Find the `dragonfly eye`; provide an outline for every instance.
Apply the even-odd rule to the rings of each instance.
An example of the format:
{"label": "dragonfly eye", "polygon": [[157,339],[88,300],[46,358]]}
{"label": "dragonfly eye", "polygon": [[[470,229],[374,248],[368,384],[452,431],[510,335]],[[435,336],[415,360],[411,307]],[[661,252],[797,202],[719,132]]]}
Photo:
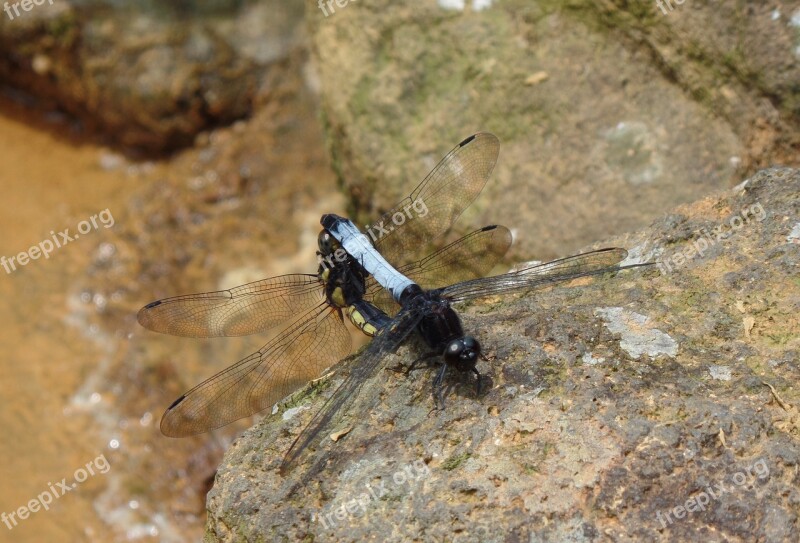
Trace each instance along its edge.
{"label": "dragonfly eye", "polygon": [[460,371],[470,371],[474,368],[480,354],[480,345],[476,339],[470,336],[465,337],[453,340],[448,344],[444,354],[445,361]]}
{"label": "dragonfly eye", "polygon": [[339,244],[337,240],[326,230],[322,230],[318,237],[318,245],[320,254],[323,256],[331,255],[338,248]]}
{"label": "dragonfly eye", "polygon": [[470,336],[465,336],[462,340],[464,347],[465,352],[462,354],[462,358],[466,353],[472,360],[477,360],[481,352],[481,348],[480,344],[474,337]]}

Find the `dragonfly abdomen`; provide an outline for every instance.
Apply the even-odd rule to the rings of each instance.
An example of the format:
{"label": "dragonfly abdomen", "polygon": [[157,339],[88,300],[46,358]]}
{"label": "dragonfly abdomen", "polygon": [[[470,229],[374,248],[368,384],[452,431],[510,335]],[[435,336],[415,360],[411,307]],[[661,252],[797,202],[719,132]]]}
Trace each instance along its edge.
{"label": "dragonfly abdomen", "polygon": [[366,335],[373,338],[378,332],[391,322],[391,318],[376,306],[364,300],[358,300],[347,308],[347,315],[351,322],[357,327]]}

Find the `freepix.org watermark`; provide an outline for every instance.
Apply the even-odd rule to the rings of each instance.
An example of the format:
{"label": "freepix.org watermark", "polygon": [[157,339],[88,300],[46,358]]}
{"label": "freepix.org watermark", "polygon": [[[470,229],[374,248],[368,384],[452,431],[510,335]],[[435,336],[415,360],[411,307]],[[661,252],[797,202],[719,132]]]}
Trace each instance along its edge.
{"label": "freepix.org watermark", "polygon": [[51,238],[44,240],[24,251],[10,257],[0,256],[0,267],[1,265],[8,275],[17,270],[17,266],[25,266],[32,260],[36,260],[43,256],[47,260],[53,251],[79,238],[81,234],[86,234],[99,228],[99,225],[109,228],[116,224],[110,210],[107,208],[98,214],[92,215],[89,219],[81,221],[77,227],[77,233],[71,234],[69,228],[59,232],[50,231]]}
{"label": "freepix.org watermark", "polygon": [[[46,2],[50,5],[53,5],[53,0],[22,0],[19,2],[10,3],[5,1],[3,9],[11,20],[21,15],[19,8],[21,7],[23,11],[27,12],[32,10],[34,5],[40,6]],[[12,15],[12,9],[13,11],[15,15]]]}
{"label": "freepix.org watermark", "polygon": [[763,480],[768,478],[770,473],[766,462],[763,458],[758,460],[752,465],[732,475],[731,480],[733,484],[726,486],[724,480],[715,485],[706,487],[703,491],[694,494],[687,499],[683,505],[678,505],[667,511],[662,515],[662,511],[657,511],[656,518],[660,523],[662,528],[666,528],[668,522],[671,526],[673,522],[672,515],[678,520],[682,519],[695,512],[704,511],[712,499],[717,500],[726,492],[732,492],[736,487],[740,487],[748,483],[753,483],[756,478]]}
{"label": "freepix.org watermark", "polygon": [[396,489],[401,489],[406,492],[411,490],[411,483],[430,476],[430,470],[427,465],[421,458],[395,472],[388,481],[381,478],[379,485],[374,486],[369,484],[365,484],[366,491],[356,498],[349,500],[325,515],[319,514],[318,519],[324,528],[328,529],[333,527],[350,516],[356,515],[360,510],[362,514],[366,514],[368,505],[374,501],[376,502],[391,492],[387,487],[387,482],[391,482]]}
{"label": "freepix.org watermark", "polygon": [[68,483],[66,477],[54,484],[48,481],[48,489],[41,493],[37,497],[32,499],[25,505],[9,513],[4,512],[0,513],[0,519],[10,531],[17,526],[19,521],[28,519],[31,514],[43,510],[47,511],[54,500],[77,488],[78,484],[82,483],[90,477],[99,473],[104,474],[110,470],[110,465],[104,455],[104,453],[87,463],[84,467],[78,468],[73,475],[74,482]]}
{"label": "freepix.org watermark", "polygon": [[686,0],[656,0],[656,5],[662,12],[665,16],[668,13],[666,7],[668,7],[670,12],[674,10],[672,3],[673,2],[678,5],[683,5]]}
{"label": "freepix.org watermark", "polygon": [[357,0],[318,0],[318,6],[322,11],[325,17],[329,17],[329,10],[331,14],[335,14],[335,9],[334,4],[340,8],[344,8],[350,2],[354,2]]}
{"label": "freepix.org watermark", "polygon": [[[369,227],[365,233],[371,238],[373,244],[394,230],[394,226],[403,226],[407,219],[413,219],[415,215],[421,218],[426,216],[430,210],[422,199],[417,199],[410,204],[405,206],[402,210],[394,213],[390,218],[393,225],[388,225],[382,220],[372,227]],[[320,264],[326,268],[331,268],[335,267],[334,261],[338,263],[344,262],[348,255],[345,249],[341,246],[332,253],[320,259]]]}
{"label": "freepix.org watermark", "polygon": [[656,266],[663,275],[673,271],[673,266],[678,268],[698,255],[702,257],[707,250],[718,242],[726,239],[747,224],[754,218],[759,223],[767,217],[763,205],[759,202],[741,210],[740,214],[732,216],[727,225],[723,224],[710,231],[703,229],[694,232],[699,235],[693,242],[682,251],[660,260]]}

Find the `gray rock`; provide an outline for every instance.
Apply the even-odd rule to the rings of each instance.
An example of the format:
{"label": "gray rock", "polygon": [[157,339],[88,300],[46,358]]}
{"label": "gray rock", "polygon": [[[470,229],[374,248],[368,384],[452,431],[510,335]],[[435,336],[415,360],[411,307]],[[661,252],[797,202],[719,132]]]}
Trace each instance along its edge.
{"label": "gray rock", "polygon": [[367,221],[399,200],[413,180],[419,180],[462,138],[480,129],[495,132],[502,141],[501,156],[490,183],[460,224],[464,231],[513,216],[518,260],[561,256],[596,240],[644,226],[666,210],[728,186],[758,166],[784,162],[797,165],[800,62],[795,53],[800,37],[791,19],[797,4],[788,1],[738,8],[731,4],[697,0],[662,14],[654,3],[582,0],[567,2],[500,2],[377,0],[351,3],[325,16],[314,1],[306,3],[313,50],[320,78],[329,144],[340,181],[353,199],[352,215]]}
{"label": "gray rock", "polygon": [[717,365],[713,365],[709,367],[709,372],[712,378],[725,381],[729,381],[731,378],[731,370],[729,366]]}
{"label": "gray rock", "polygon": [[[284,478],[277,471],[284,452],[359,356],[338,365],[330,388],[299,405],[311,406],[285,422],[278,413],[250,429],[228,449],[208,498],[207,540],[423,541],[592,541],[605,538],[650,541],[694,540],[699,533],[719,541],[792,541],[798,539],[796,472],[800,397],[793,391],[800,374],[796,356],[800,289],[797,250],[784,253],[784,263],[768,257],[781,247],[793,247],[785,238],[799,217],[800,170],[776,169],[759,172],[744,186],[681,208],[681,221],[660,221],[647,229],[602,243],[658,251],[668,260],[693,248],[695,240],[682,234],[729,224],[731,217],[758,204],[765,210],[763,220],[752,219],[707,250],[668,269],[631,270],[616,275],[502,300],[477,301],[462,311],[466,328],[475,332],[492,359],[479,367],[493,378],[494,387],[479,399],[470,384],[456,379],[445,410],[431,412],[430,371],[408,377],[386,370],[364,386],[357,403],[340,425],[353,429],[335,443],[325,438],[310,460]],[[708,378],[710,365],[727,366],[736,378],[728,381]],[[411,361],[416,351],[403,347],[386,365]],[[325,468],[297,486],[315,461]],[[675,350],[661,335],[651,338],[647,330],[657,330],[681,346]],[[747,336],[740,322],[750,315],[756,321]],[[587,366],[585,352],[610,362]],[[724,282],[729,273],[742,280]],[[634,342],[628,336],[640,325]]]}
{"label": "gray rock", "polygon": [[673,357],[678,353],[678,343],[668,335],[647,325],[650,318],[634,312],[627,312],[621,307],[595,309],[595,314],[603,317],[606,322],[605,326],[612,332],[621,334],[620,347],[632,357],[638,359],[643,353],[652,358],[662,355]]}

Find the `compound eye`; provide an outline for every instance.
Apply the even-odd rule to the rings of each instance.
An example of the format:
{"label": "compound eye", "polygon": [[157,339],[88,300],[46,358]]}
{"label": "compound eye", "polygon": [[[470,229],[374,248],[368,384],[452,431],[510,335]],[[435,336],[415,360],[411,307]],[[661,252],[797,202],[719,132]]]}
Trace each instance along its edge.
{"label": "compound eye", "polygon": [[475,338],[471,336],[465,336],[462,341],[464,346],[465,351],[469,351],[475,358],[479,355],[481,351],[481,347],[479,342]]}
{"label": "compound eye", "polygon": [[476,339],[470,336],[467,336],[461,339],[462,348],[460,354],[460,359],[457,367],[462,371],[471,371],[475,366],[480,354],[480,344]]}
{"label": "compound eye", "polygon": [[326,230],[322,230],[318,237],[318,244],[319,250],[321,254],[326,256],[333,253],[334,249],[334,244],[335,240]]}
{"label": "compound eye", "polygon": [[463,350],[463,345],[461,340],[452,340],[447,346],[444,353],[444,358],[446,363],[453,364],[458,364],[461,358]]}

